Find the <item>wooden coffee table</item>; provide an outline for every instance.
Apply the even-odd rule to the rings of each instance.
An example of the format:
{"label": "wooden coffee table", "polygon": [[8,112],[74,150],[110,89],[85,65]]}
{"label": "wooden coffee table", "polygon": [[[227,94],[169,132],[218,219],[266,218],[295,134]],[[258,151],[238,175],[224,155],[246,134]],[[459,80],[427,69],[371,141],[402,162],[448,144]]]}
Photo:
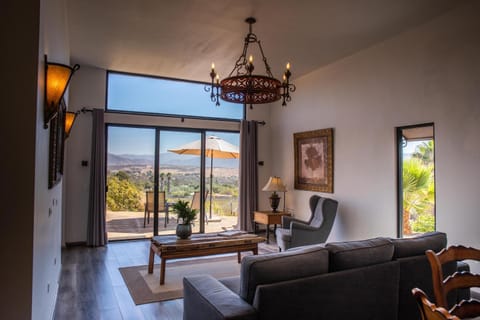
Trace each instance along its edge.
{"label": "wooden coffee table", "polygon": [[148,273],[153,273],[154,261],[155,253],[161,258],[160,285],[163,285],[165,281],[165,274],[166,260],[173,259],[212,255],[237,252],[238,263],[241,263],[241,251],[252,251],[254,255],[258,255],[258,243],[265,241],[263,237],[250,234],[245,234],[233,236],[220,236],[216,234],[214,235],[192,235],[190,239],[184,240],[179,239],[175,236],[155,236],[151,240],[148,269]]}

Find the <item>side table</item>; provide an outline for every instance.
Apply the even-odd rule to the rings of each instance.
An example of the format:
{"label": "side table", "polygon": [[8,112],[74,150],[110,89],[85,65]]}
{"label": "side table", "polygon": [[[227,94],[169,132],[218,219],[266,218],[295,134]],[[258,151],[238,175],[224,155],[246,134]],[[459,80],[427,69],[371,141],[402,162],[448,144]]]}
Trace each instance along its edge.
{"label": "side table", "polygon": [[269,227],[272,223],[274,226],[274,236],[277,224],[281,224],[282,215],[283,216],[290,216],[290,214],[282,211],[275,212],[269,211],[254,211],[254,217],[255,233],[257,233],[257,225],[260,224],[265,224],[266,226],[266,242],[268,245],[269,241]]}

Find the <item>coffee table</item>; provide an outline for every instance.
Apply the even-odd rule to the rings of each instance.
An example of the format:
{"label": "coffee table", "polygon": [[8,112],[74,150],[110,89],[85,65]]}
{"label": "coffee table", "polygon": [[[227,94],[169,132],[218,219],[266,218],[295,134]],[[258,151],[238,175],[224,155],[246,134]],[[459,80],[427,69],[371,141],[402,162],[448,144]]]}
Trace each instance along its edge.
{"label": "coffee table", "polygon": [[171,259],[186,258],[237,252],[238,263],[241,263],[241,251],[252,251],[254,255],[258,255],[258,243],[265,241],[263,237],[250,234],[243,234],[231,236],[222,236],[216,234],[212,235],[192,235],[190,238],[185,240],[179,239],[175,236],[154,236],[151,240],[148,269],[148,273],[153,273],[154,261],[155,253],[161,258],[160,281],[160,285],[163,285],[165,281],[165,274],[166,260]]}

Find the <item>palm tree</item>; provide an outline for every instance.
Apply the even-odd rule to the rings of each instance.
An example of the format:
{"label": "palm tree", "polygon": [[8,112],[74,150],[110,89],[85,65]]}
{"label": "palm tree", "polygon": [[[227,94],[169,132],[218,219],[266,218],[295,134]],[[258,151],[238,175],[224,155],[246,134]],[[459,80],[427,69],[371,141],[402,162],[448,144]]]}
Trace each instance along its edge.
{"label": "palm tree", "polygon": [[167,174],[167,193],[170,193],[170,189],[171,177],[172,175],[169,171]]}
{"label": "palm tree", "polygon": [[412,233],[410,222],[411,215],[414,213],[422,213],[433,208],[434,200],[433,168],[433,164],[424,165],[420,159],[416,158],[411,158],[403,162],[403,234],[407,235]]}
{"label": "palm tree", "polygon": [[434,143],[433,139],[428,141],[424,142],[416,147],[415,152],[411,155],[415,158],[421,159],[423,163],[427,165],[433,163],[434,159]]}
{"label": "palm tree", "polygon": [[164,183],[165,177],[165,173],[161,172],[159,176],[160,176],[160,189],[158,190],[163,191],[164,189]]}

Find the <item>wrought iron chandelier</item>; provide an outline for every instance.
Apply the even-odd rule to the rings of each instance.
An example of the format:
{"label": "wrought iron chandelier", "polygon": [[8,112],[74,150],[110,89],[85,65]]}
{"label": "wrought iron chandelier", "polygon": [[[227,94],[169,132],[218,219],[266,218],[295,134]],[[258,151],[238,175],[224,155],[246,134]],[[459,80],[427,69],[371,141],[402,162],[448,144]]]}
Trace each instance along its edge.
{"label": "wrought iron chandelier", "polygon": [[[252,31],[252,26],[256,21],[254,17],[250,17],[244,21],[249,24],[249,33],[245,36],[243,51],[237,60],[233,69],[230,73],[228,77],[220,81],[219,76],[215,70],[215,65],[212,63],[210,75],[211,79],[211,87],[205,87],[206,92],[211,92],[210,96],[212,101],[218,106],[220,105],[219,99],[229,102],[243,104],[249,104],[251,109],[254,104],[260,104],[271,103],[283,99],[282,106],[286,106],[291,100],[290,92],[294,92],[296,89],[295,85],[289,82],[291,74],[290,69],[290,63],[286,63],[286,69],[283,75],[282,82],[273,77],[271,70],[263,51],[260,41]],[[265,66],[266,75],[253,74],[254,68],[252,55],[247,59],[248,46],[252,43],[257,44]]]}

